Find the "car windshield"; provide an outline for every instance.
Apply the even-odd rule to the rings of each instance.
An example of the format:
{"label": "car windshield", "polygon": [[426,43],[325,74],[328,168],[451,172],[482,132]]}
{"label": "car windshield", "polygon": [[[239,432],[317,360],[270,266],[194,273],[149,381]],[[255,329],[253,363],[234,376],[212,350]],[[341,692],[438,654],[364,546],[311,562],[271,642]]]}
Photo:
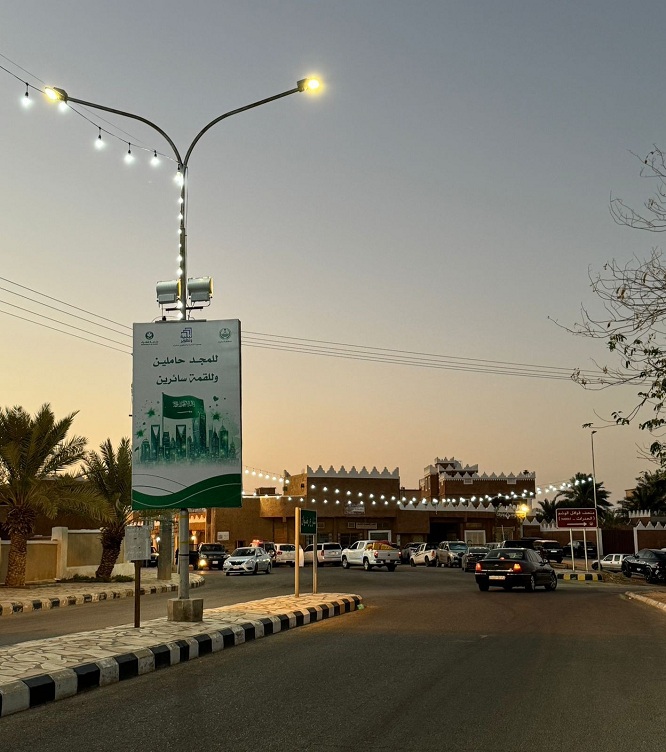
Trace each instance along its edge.
{"label": "car windshield", "polygon": [[463,551],[467,549],[467,545],[462,543],[454,543],[450,544],[450,549],[454,551]]}
{"label": "car windshield", "polygon": [[253,556],[255,549],[250,547],[245,548],[238,548],[233,552],[233,556]]}
{"label": "car windshield", "polygon": [[468,553],[473,554],[479,554],[486,553],[490,550],[489,549],[482,547],[471,547],[468,552]]}
{"label": "car windshield", "polygon": [[487,553],[486,559],[497,559],[518,560],[522,560],[527,555],[524,549],[512,549],[496,549]]}
{"label": "car windshield", "polygon": [[224,546],[215,544],[202,544],[200,548],[200,552],[204,553],[211,552],[221,552],[225,551]]}

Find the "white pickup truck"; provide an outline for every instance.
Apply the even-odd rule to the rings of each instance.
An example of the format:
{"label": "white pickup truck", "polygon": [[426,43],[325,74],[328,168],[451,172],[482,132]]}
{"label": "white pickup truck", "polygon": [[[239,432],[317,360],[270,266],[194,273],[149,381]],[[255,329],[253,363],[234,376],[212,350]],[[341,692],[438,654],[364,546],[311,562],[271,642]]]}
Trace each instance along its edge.
{"label": "white pickup truck", "polygon": [[373,540],[362,540],[354,542],[350,547],[343,550],[341,562],[343,568],[347,569],[351,566],[362,566],[366,570],[370,570],[376,567],[385,567],[390,571],[394,571],[399,562],[400,552],[387,543]]}

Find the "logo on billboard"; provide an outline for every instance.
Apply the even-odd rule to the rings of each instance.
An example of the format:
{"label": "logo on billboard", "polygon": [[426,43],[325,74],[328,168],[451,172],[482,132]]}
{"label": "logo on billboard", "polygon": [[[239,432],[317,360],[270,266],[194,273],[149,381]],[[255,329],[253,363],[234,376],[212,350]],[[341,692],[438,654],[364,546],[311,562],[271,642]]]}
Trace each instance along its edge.
{"label": "logo on billboard", "polygon": [[219,330],[219,335],[221,339],[226,341],[230,339],[232,335],[231,329],[227,328],[223,328]]}
{"label": "logo on billboard", "polygon": [[181,343],[192,342],[192,337],[193,331],[191,327],[185,327],[181,332]]}
{"label": "logo on billboard", "polygon": [[147,331],[144,336],[146,340],[152,340],[154,337],[154,333],[151,331]]}

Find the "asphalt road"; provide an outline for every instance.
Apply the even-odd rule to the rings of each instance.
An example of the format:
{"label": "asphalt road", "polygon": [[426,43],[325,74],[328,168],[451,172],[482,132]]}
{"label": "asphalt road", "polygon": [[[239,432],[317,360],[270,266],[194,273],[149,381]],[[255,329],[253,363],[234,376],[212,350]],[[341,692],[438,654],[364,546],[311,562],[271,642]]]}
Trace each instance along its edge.
{"label": "asphalt road", "polygon": [[[588,583],[561,584],[556,592],[477,592],[472,575],[453,570],[401,568],[395,572],[327,569],[320,575],[320,590],[356,592],[365,597],[365,610],[278,635],[0,720],[0,748],[15,752],[65,750],[69,752],[216,750],[413,751],[500,752],[591,750],[602,752],[662,752],[666,747],[665,613],[623,597],[624,588]],[[268,577],[227,578],[214,571],[202,593],[208,607],[216,597],[247,600],[291,589],[293,570],[282,570]],[[69,611],[79,624],[85,606]]]}

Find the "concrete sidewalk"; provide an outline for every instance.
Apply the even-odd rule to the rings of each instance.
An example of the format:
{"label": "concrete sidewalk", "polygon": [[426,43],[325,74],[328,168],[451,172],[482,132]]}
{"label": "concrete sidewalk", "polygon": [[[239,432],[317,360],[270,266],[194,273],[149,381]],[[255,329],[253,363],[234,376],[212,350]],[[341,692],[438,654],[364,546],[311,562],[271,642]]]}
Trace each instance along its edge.
{"label": "concrete sidewalk", "polygon": [[[24,588],[10,588],[0,587],[0,617],[6,617],[18,613],[23,613],[128,597],[134,597],[134,582],[121,583],[113,582],[107,583],[85,582],[81,583],[65,582],[40,585],[30,585]],[[141,581],[141,595],[178,591],[178,574],[172,575],[171,581],[157,580],[157,570],[142,570]],[[195,588],[204,584],[206,578],[195,574],[190,574],[190,587]]]}
{"label": "concrete sidewalk", "polygon": [[362,600],[357,594],[326,593],[276,597],[205,610],[203,623],[171,622],[164,618],[147,621],[139,628],[125,625],[47,639],[24,642],[0,649],[0,716],[3,716],[167,667],[259,638],[353,611],[359,607]]}

